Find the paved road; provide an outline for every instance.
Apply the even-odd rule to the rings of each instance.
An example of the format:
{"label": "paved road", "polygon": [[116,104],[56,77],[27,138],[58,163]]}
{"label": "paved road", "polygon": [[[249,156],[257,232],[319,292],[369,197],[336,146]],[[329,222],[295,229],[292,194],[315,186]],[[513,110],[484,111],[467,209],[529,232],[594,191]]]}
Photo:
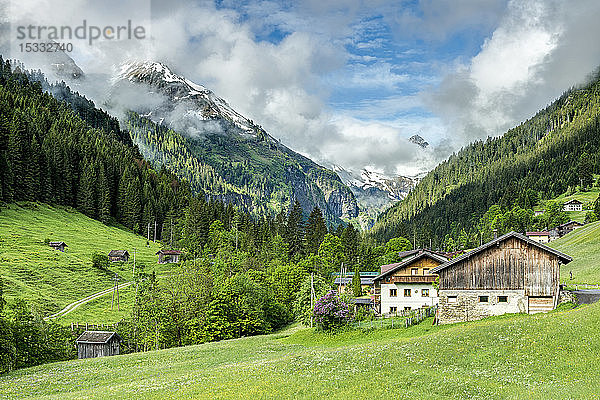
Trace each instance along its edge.
{"label": "paved road", "polygon": [[574,290],[573,292],[577,297],[577,304],[591,304],[596,302],[600,300],[600,290],[596,289],[590,289],[588,290]]}
{"label": "paved road", "polygon": [[[111,287],[96,293],[74,302],[68,305],[60,311],[56,313],[44,318],[45,321],[50,320],[67,315],[82,305],[94,300],[105,295],[112,293],[115,287]],[[119,289],[124,288],[134,283],[131,281],[123,283],[118,286]]]}

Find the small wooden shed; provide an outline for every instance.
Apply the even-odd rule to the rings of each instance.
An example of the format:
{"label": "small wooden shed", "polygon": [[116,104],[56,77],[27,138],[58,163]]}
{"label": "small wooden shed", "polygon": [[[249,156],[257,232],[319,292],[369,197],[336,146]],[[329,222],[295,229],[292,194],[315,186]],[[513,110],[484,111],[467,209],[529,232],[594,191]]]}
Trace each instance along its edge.
{"label": "small wooden shed", "polygon": [[182,253],[181,251],[177,250],[160,250],[155,254],[158,255],[158,262],[159,264],[170,263],[177,263],[179,262],[179,258]]}
{"label": "small wooden shed", "polygon": [[112,262],[128,262],[129,257],[129,253],[125,250],[111,250],[108,254],[108,259]]}
{"label": "small wooden shed", "polygon": [[56,250],[58,250],[62,252],[64,252],[66,246],[68,245],[64,242],[60,241],[61,242],[48,242],[49,246]]}
{"label": "small wooden shed", "polygon": [[84,331],[76,341],[78,352],[78,359],[87,358],[91,358],[116,355],[120,355],[120,343],[122,339],[120,337],[116,332],[102,331]]}

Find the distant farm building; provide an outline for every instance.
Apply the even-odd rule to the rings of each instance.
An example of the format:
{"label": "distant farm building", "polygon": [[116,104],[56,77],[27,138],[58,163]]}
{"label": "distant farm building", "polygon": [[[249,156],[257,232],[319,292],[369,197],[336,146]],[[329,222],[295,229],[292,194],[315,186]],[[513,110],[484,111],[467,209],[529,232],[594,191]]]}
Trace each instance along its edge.
{"label": "distant farm building", "polygon": [[559,237],[562,237],[576,229],[580,228],[581,227],[585,225],[583,224],[573,220],[561,225],[560,225],[555,228]]}
{"label": "distant farm building", "polygon": [[116,355],[119,355],[121,338],[116,332],[100,331],[85,331],[80,335],[76,341],[78,352],[78,359],[87,358],[91,358]]}
{"label": "distant farm building", "polygon": [[563,210],[566,211],[582,211],[583,207],[583,203],[575,199],[574,199],[564,203]]}
{"label": "distant farm building", "polygon": [[108,259],[112,262],[128,262],[129,258],[129,253],[125,250],[111,250],[108,255]]}
{"label": "distant farm building", "polygon": [[398,263],[381,266],[381,273],[373,279],[375,287],[375,306],[381,314],[393,314],[400,311],[432,306],[438,303],[438,294],[433,285],[437,277],[429,273],[434,268],[448,261],[448,259],[436,253],[426,250],[420,250]]}
{"label": "distant farm building", "polygon": [[[343,276],[339,276],[339,272],[334,281],[334,285],[340,294],[345,292],[348,287],[352,287],[352,281],[354,273],[348,273]],[[378,275],[378,272],[360,272],[361,287],[363,292],[368,290],[373,287],[373,278]]]}
{"label": "distant farm building", "polygon": [[489,316],[507,313],[532,313],[550,311],[557,306],[559,294],[559,266],[573,261],[571,257],[515,232],[511,232],[495,239],[466,254],[441,265],[431,271],[439,275],[439,298],[438,323],[450,323],[480,319]]}
{"label": "distant farm building", "polygon": [[48,243],[50,247],[51,247],[55,250],[58,250],[64,253],[65,247],[67,247],[66,243],[61,241],[62,242],[50,242]]}
{"label": "distant farm building", "polygon": [[544,214],[544,210],[534,210],[534,216],[540,216]]}
{"label": "distant farm building", "polygon": [[158,264],[173,263],[177,263],[179,262],[179,258],[182,253],[181,251],[177,250],[160,250],[155,254],[158,255]]}
{"label": "distant farm building", "polygon": [[534,231],[530,232],[526,232],[526,236],[530,239],[539,243],[548,243],[551,241],[551,237],[550,232],[546,231]]}

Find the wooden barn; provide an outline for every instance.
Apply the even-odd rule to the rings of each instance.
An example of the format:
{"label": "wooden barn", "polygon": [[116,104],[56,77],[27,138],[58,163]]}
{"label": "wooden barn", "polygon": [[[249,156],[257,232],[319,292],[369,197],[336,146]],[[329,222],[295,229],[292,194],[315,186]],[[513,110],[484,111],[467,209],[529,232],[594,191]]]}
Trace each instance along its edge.
{"label": "wooden barn", "polygon": [[84,331],[76,341],[78,352],[78,358],[91,358],[116,355],[119,355],[121,338],[116,332],[100,331]]}
{"label": "wooden barn", "polygon": [[158,255],[158,262],[159,264],[170,263],[177,263],[179,262],[179,258],[182,253],[181,251],[177,250],[160,250],[155,254]]}
{"label": "wooden barn", "polygon": [[58,251],[64,252],[65,251],[65,247],[67,247],[67,245],[65,242],[59,241],[61,242],[50,242],[48,243],[50,247],[51,247],[55,250],[60,250]]}
{"label": "wooden barn", "polygon": [[571,257],[556,250],[534,241],[519,233],[512,232],[495,239],[470,252],[434,268],[431,272],[439,275],[439,300],[438,323],[449,323],[479,319],[489,316],[507,313],[532,313],[548,311],[554,309],[558,303],[559,291],[559,266],[573,261]]}
{"label": "wooden barn", "polygon": [[398,263],[380,266],[381,273],[373,279],[375,290],[375,303],[377,311],[383,314],[394,314],[400,311],[435,306],[438,302],[438,294],[434,285],[437,275],[429,274],[434,268],[448,261],[448,259],[436,253],[426,250],[420,250]]}
{"label": "wooden barn", "polygon": [[108,257],[109,261],[114,262],[128,262],[129,258],[129,254],[128,251],[124,250],[112,250],[108,253]]}

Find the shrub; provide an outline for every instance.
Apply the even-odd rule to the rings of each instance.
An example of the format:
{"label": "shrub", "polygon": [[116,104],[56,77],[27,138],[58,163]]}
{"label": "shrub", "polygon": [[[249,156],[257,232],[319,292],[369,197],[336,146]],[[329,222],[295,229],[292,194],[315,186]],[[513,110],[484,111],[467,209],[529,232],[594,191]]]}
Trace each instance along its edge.
{"label": "shrub", "polygon": [[93,253],[91,256],[92,266],[96,268],[98,268],[105,271],[109,271],[109,262],[107,256],[103,254],[99,253]]}
{"label": "shrub", "polygon": [[314,307],[313,312],[317,325],[317,327],[325,331],[333,331],[347,324],[347,322],[351,319],[351,315],[348,304],[340,299],[336,292],[330,289],[325,295],[318,299]]}

